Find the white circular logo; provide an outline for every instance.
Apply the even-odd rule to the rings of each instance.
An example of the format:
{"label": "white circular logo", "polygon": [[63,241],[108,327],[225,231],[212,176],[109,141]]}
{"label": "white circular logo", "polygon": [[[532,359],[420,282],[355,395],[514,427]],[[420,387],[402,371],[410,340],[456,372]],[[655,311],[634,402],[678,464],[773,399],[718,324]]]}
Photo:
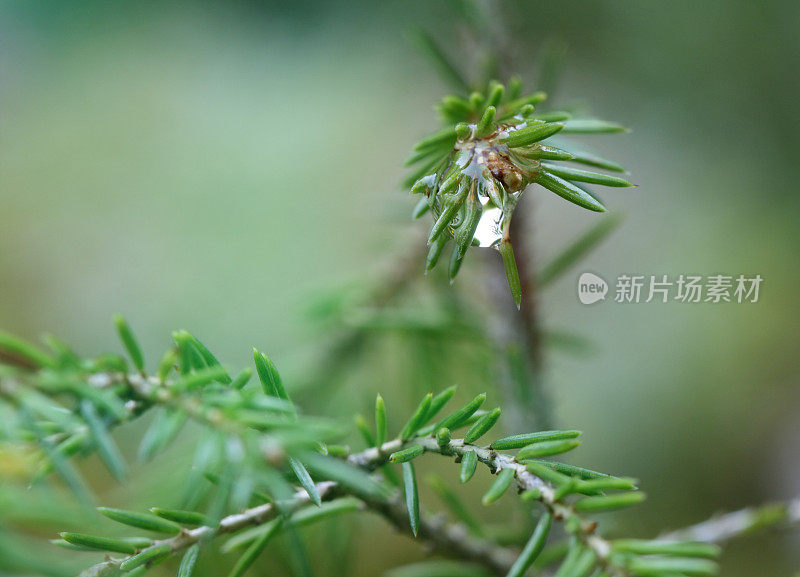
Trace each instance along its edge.
{"label": "white circular logo", "polygon": [[605,297],[608,291],[608,285],[604,279],[590,272],[583,272],[578,279],[578,297],[581,303],[587,305],[595,303],[601,300],[605,300]]}

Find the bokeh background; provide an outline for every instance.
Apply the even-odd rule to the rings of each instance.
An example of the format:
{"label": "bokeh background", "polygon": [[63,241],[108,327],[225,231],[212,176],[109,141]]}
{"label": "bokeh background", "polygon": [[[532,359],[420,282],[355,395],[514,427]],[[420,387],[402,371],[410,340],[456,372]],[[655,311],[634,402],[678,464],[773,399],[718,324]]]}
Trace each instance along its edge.
{"label": "bokeh background", "polygon": [[[231,366],[244,365],[254,344],[271,355],[296,390],[327,377],[325,363],[314,365],[328,337],[308,309],[358,291],[419,239],[407,217],[414,201],[399,188],[406,152],[437,121],[431,105],[449,89],[408,41],[408,31],[421,24],[460,56],[459,39],[448,3],[264,2],[107,3],[98,1],[36,2],[9,0],[0,5],[0,327],[31,338],[50,331],[87,354],[118,349],[109,318],[116,311],[128,316],[152,361],[169,343],[170,330],[187,327]],[[795,185],[800,136],[800,4],[787,1],[537,2],[504,5],[504,33],[520,75],[532,81],[544,42],[568,45],[558,102],[587,103],[595,113],[634,128],[627,136],[587,136],[597,150],[629,167],[638,188],[613,190],[603,198],[611,210],[625,212],[625,224],[594,254],[540,296],[545,326],[582,335],[594,344],[579,354],[550,353],[547,377],[559,424],[585,430],[580,464],[640,478],[650,497],[640,509],[605,521],[613,532],[651,536],[737,507],[800,495],[800,350],[799,196]],[[465,372],[455,353],[443,359],[435,382],[419,383],[407,336],[402,344],[375,334],[382,344],[366,348],[353,367],[334,379],[348,399],[325,404],[308,395],[307,410],[367,411],[377,389],[395,406],[412,404],[418,392],[462,382],[463,394],[492,388],[480,370]],[[575,295],[576,278],[585,269],[612,281],[618,274],[760,274],[764,279],[758,304],[580,304]],[[43,574],[72,574],[95,558],[34,545],[33,537],[53,537],[49,522],[64,507],[74,512],[75,529],[102,525],[96,516],[72,508],[60,492],[6,483],[0,490],[7,533],[4,574],[15,575],[13,555],[37,555]],[[397,563],[423,557],[421,549],[372,518],[335,530],[319,527],[310,539],[325,551],[315,567],[320,574],[377,575]],[[102,503],[141,507],[167,501],[182,481],[172,471],[176,460],[188,460],[193,436],[184,434],[167,454],[137,472],[131,487],[119,487],[90,459],[84,464]],[[800,567],[798,533],[781,532],[735,541],[722,560],[724,576],[789,575]],[[541,262],[598,219],[538,189],[520,207],[534,215],[534,253]],[[253,575],[286,572],[279,547]],[[475,258],[465,264],[464,288],[490,272]],[[117,436],[132,456],[140,429],[131,426]],[[501,523],[512,509],[508,502],[484,515]],[[233,560],[219,558],[202,575],[220,574]],[[482,486],[463,492],[475,500]]]}

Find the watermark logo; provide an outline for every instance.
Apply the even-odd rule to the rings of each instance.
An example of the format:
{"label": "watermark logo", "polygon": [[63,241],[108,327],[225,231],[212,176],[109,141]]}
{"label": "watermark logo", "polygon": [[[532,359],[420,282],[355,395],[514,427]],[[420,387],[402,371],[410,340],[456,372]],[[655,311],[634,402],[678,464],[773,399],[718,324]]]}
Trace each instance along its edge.
{"label": "watermark logo", "polygon": [[606,294],[608,293],[609,287],[605,280],[595,274],[588,272],[583,272],[578,279],[578,297],[581,303],[587,305],[592,304],[605,299]]}
{"label": "watermark logo", "polygon": [[[624,274],[616,278],[612,300],[616,303],[648,303],[652,302],[709,303],[758,303],[763,277],[757,274],[752,276],[716,274],[706,276],[681,274],[673,277],[666,275],[654,275]],[[588,305],[605,299],[610,287],[601,277],[589,272],[584,272],[578,278],[578,296],[581,303]]]}

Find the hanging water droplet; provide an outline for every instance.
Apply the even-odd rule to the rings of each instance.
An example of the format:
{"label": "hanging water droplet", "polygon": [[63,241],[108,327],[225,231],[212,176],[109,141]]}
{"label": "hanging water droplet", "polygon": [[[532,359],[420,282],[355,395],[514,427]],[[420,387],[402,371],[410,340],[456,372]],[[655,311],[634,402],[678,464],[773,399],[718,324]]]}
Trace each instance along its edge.
{"label": "hanging water droplet", "polygon": [[502,237],[502,231],[500,223],[502,216],[502,210],[496,207],[492,206],[489,208],[484,207],[482,215],[475,233],[474,238],[478,240],[480,247],[489,247],[500,241]]}

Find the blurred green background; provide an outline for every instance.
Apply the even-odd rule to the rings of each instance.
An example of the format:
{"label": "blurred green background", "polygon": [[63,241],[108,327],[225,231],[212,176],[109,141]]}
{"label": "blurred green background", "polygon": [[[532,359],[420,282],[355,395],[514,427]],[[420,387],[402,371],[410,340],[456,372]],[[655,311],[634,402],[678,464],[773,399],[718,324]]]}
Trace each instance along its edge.
{"label": "blurred green background", "polygon": [[[411,227],[407,216],[414,202],[398,188],[408,148],[437,121],[431,105],[449,90],[407,41],[407,31],[418,24],[456,47],[450,4],[330,2],[196,2],[156,4],[93,1],[35,2],[18,0],[0,3],[0,327],[32,338],[51,331],[86,354],[117,348],[109,317],[119,311],[130,319],[152,360],[168,345],[170,330],[184,327],[198,335],[230,366],[244,365],[253,344],[268,352],[292,382],[301,382],[321,343],[305,310],[334,286],[361,284],[405,249]],[[629,167],[638,188],[614,190],[603,197],[609,209],[626,213],[625,223],[595,254],[541,296],[545,325],[582,334],[595,342],[590,354],[548,356],[548,377],[560,424],[585,430],[580,464],[640,478],[650,497],[641,509],[605,521],[612,530],[646,536],[701,520],[715,512],[800,494],[799,260],[800,199],[794,183],[800,146],[800,3],[784,1],[500,3],[505,9],[504,31],[523,79],[533,79],[542,43],[555,38],[569,45],[559,102],[587,102],[596,114],[634,128],[628,136],[587,137],[597,150]],[[577,275],[588,269],[613,282],[618,274],[759,274],[765,279],[758,304],[580,304],[574,292]],[[340,531],[318,527],[313,542],[336,550],[317,564],[319,574],[373,575],[424,553],[374,518]],[[363,357],[363,366],[342,381],[352,391],[345,408],[367,410],[377,389],[392,403],[411,403],[419,391],[451,385],[458,369],[408,395],[397,390],[411,379],[390,344]],[[723,558],[724,576],[787,575],[800,566],[798,535],[786,532],[736,541]],[[177,474],[155,482],[190,451],[192,437],[186,434],[168,454],[137,471],[135,489],[116,486],[88,460],[102,503],[159,504],[182,482]],[[598,218],[536,189],[520,207],[534,214],[536,259],[543,261]],[[32,499],[51,514],[65,504],[60,494],[9,486],[0,489],[10,521],[21,522]],[[94,560],[48,547],[38,550],[44,567],[82,567]],[[491,386],[475,374],[462,376],[464,393]],[[136,427],[119,432],[122,444],[134,455]],[[475,258],[464,264],[474,279],[487,272]],[[76,511],[76,529],[100,522]],[[398,371],[371,372],[388,356]],[[263,565],[263,575],[286,569],[280,561]],[[501,521],[511,508],[498,508],[485,514]],[[370,531],[369,546],[356,544]]]}

